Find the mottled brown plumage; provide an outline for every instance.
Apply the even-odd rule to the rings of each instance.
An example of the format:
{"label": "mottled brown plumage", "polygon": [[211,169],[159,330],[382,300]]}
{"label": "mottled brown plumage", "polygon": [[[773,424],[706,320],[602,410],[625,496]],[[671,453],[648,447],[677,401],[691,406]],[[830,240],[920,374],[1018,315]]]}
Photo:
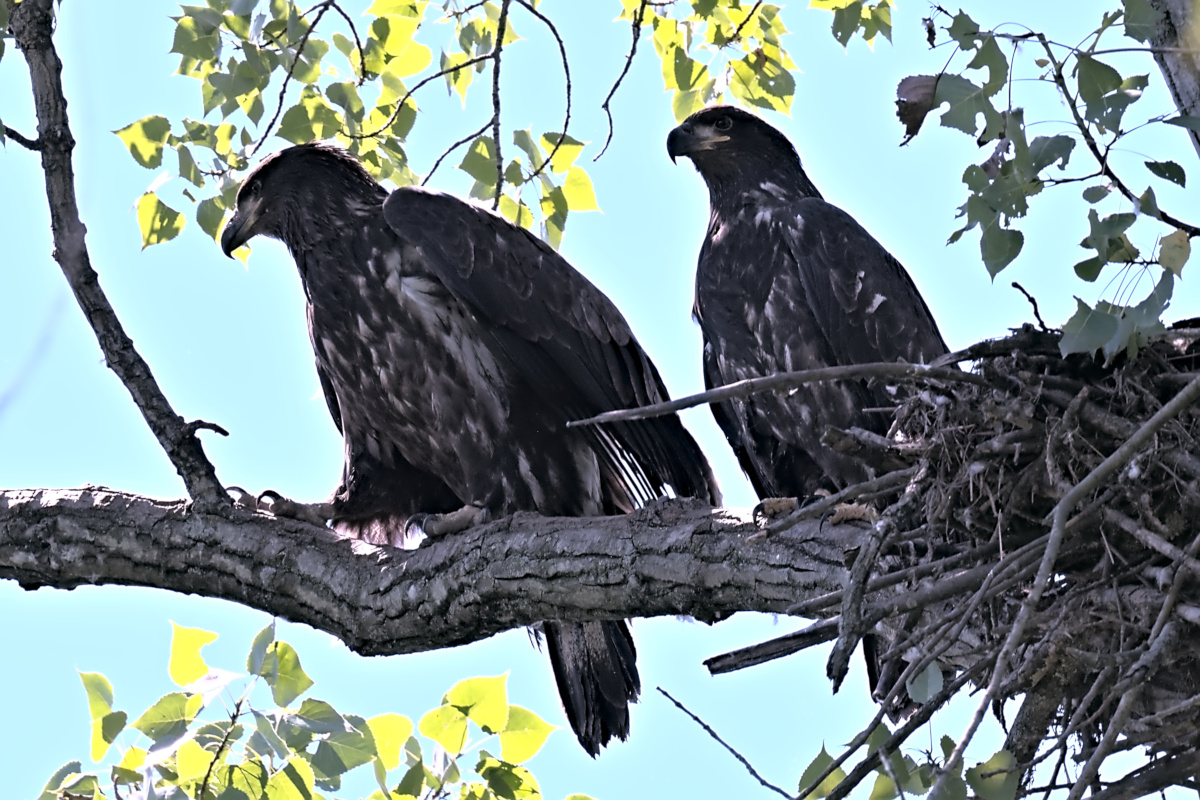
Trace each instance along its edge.
{"label": "mottled brown plumage", "polygon": [[[301,145],[267,158],[245,179],[221,243],[227,254],[257,233],[283,240],[296,262],[308,301],[309,325],[321,386],[345,441],[344,478],[334,497],[334,525],[379,540],[390,541],[413,513],[450,511],[469,504],[499,515],[525,510],[551,515],[594,515],[626,512],[651,499],[670,494],[720,501],[706,458],[675,416],[605,427],[566,428],[566,422],[608,410],[662,401],[668,395],[657,371],[613,303],[548,246],[494,214],[438,193],[407,187],[389,194],[345,151],[324,145]],[[629,735],[629,705],[639,693],[634,644],[624,621],[581,623],[547,622],[543,625],[560,695],[580,743],[593,755],[612,738]]]}

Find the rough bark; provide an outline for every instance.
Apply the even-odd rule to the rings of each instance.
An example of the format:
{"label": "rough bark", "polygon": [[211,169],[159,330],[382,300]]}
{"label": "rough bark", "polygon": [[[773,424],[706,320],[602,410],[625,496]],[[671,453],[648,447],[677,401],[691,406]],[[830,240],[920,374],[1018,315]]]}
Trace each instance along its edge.
{"label": "rough bark", "polygon": [[[1196,38],[1200,36],[1200,29],[1193,24],[1194,0],[1153,0],[1152,4],[1162,15],[1157,34],[1151,44],[1160,49],[1155,52],[1154,56],[1177,107],[1182,115],[1200,116],[1200,56],[1195,52]],[[1184,129],[1196,150],[1200,156],[1200,131]]]}
{"label": "rough bark", "polygon": [[98,487],[73,490],[0,490],[0,578],[15,579],[27,587],[46,585],[67,589],[86,584],[140,585],[231,600],[329,632],[359,653],[371,655],[415,652],[470,642],[548,618],[580,621],[681,614],[712,621],[741,610],[783,613],[800,600],[842,588],[844,552],[858,543],[862,527],[807,521],[784,533],[749,538],[760,531],[747,512],[713,509],[693,501],[662,501],[628,516],[600,518],[548,518],[523,513],[406,551],[369,545],[302,522],[239,511],[230,516],[196,513],[181,501],[160,501]]}

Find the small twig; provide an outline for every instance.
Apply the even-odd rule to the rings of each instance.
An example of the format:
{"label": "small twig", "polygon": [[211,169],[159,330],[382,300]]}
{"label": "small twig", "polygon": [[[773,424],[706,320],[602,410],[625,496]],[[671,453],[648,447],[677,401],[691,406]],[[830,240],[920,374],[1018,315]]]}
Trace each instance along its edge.
{"label": "small twig", "polygon": [[287,90],[296,68],[303,54],[304,49],[310,36],[325,14],[334,4],[334,0],[323,0],[325,1],[316,5],[310,11],[320,9],[312,23],[307,27],[299,42],[294,59],[287,69],[280,90],[276,109],[268,124],[264,127],[262,135],[248,154],[248,158],[254,156],[271,133],[282,112]]}
{"label": "small twig", "polygon": [[4,124],[3,129],[5,138],[15,141],[22,146],[33,151],[39,151],[43,149],[44,144],[40,137],[36,139],[29,139],[19,132]]}
{"label": "small twig", "polygon": [[451,144],[437,159],[421,183],[422,186],[427,184],[441,164],[454,150],[466,143],[482,135],[492,124],[490,118],[481,128]]}
{"label": "small twig", "polygon": [[493,116],[491,122],[495,151],[497,177],[492,208],[498,210],[501,198],[504,180],[504,166],[501,139],[501,98],[500,89],[501,67],[501,56],[511,0],[502,0],[497,25],[496,41],[492,54],[493,67],[492,100]]}
{"label": "small twig", "polygon": [[568,427],[653,418],[700,405],[733,399],[741,399],[764,392],[789,390],[809,383],[870,378],[882,378],[957,381],[983,386],[989,385],[985,379],[976,374],[952,369],[896,362],[890,363],[857,364],[783,373],[740,381],[700,393],[666,402],[629,409],[606,412],[587,419],[568,422]]}
{"label": "small twig", "polygon": [[200,430],[207,430],[215,432],[222,436],[229,437],[228,431],[218,424],[201,420],[194,420],[185,424],[184,429],[188,435],[193,435]]}
{"label": "small twig", "polygon": [[202,798],[206,797],[207,789],[213,771],[219,762],[223,762],[222,753],[228,745],[234,733],[237,729],[237,721],[240,716],[240,710],[245,699],[244,695],[238,698],[230,715],[230,722],[216,750],[213,754],[209,765],[202,781],[198,797]]}
{"label": "small twig", "polygon": [[757,0],[747,15],[735,30],[732,36],[726,45],[730,44],[739,40],[742,32],[745,27],[754,16],[763,3],[763,0]]}
{"label": "small twig", "polygon": [[746,758],[721,738],[713,729],[660,686],[656,689],[679,709],[704,729],[707,734],[733,755],[762,786],[771,790],[782,796],[791,800],[791,795],[783,789],[768,781],[759,774]]}
{"label": "small twig", "polygon": [[445,68],[421,80],[405,93],[397,103],[396,108],[385,122],[377,130],[367,133],[355,134],[344,132],[348,137],[356,139],[363,139],[376,137],[382,134],[394,123],[407,102],[416,92],[431,82],[437,79],[482,62],[492,59],[494,53],[490,53],[470,58],[460,64]]}
{"label": "small twig", "polygon": [[[1040,33],[1035,36],[1041,44],[1051,63],[1054,82],[1065,99],[1070,110],[1075,124],[1089,150],[1099,165],[1102,172],[1129,201],[1135,203],[1139,201],[1139,197],[1121,181],[1109,165],[1106,154],[1096,141],[1087,123],[1079,113],[1077,99],[1071,95],[1063,74],[1063,64],[1057,59],[1045,35]],[[1189,237],[1200,236],[1200,227],[1186,223],[1172,216],[1160,208],[1158,217],[1161,221],[1187,233]]]}
{"label": "small twig", "polygon": [[604,144],[598,154],[593,158],[593,162],[598,161],[607,150],[614,136],[614,124],[610,105],[617,91],[630,70],[632,62],[636,55],[646,8],[651,4],[647,0],[642,0],[633,16],[631,25],[632,33],[632,43],[621,72],[614,83],[601,106],[606,115],[608,123],[608,133]]}
{"label": "small twig", "polygon": [[365,52],[363,48],[353,21],[346,11],[341,8],[336,2],[332,2],[331,7],[343,18],[351,32],[360,58],[359,75],[357,86],[362,87],[366,80]]}
{"label": "small twig", "polygon": [[1023,294],[1031,305],[1033,310],[1033,313],[1043,333],[1052,333],[1051,329],[1047,326],[1040,314],[1037,300],[1018,282],[1013,281],[1011,285]]}
{"label": "small twig", "polygon": [[558,46],[565,77],[566,107],[563,127],[558,139],[543,162],[527,176],[526,180],[531,181],[544,171],[549,166],[565,140],[570,123],[572,98],[573,93],[569,63],[564,42],[556,27],[550,19],[537,10],[526,0],[516,1],[548,27]]}

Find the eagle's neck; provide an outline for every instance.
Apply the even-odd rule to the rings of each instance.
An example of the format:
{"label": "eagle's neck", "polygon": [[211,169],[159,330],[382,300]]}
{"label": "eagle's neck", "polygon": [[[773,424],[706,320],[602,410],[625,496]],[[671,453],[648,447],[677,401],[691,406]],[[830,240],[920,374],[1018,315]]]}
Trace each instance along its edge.
{"label": "eagle's neck", "polygon": [[710,203],[714,216],[729,216],[739,213],[747,206],[788,205],[806,198],[822,199],[820,193],[804,171],[798,159],[790,159],[783,162],[770,164],[753,158],[737,158],[718,165],[702,165],[701,171],[710,192]]}

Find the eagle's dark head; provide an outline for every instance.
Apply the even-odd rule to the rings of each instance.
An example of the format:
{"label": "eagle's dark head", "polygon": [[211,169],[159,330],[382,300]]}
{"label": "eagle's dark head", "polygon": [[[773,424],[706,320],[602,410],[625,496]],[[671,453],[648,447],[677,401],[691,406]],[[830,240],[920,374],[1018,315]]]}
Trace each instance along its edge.
{"label": "eagle's dark head", "polygon": [[784,134],[757,116],[736,107],[719,105],[697,111],[669,133],[667,140],[668,153],[673,161],[680,156],[690,157],[711,191],[714,206],[724,198],[732,199],[770,183],[788,193],[801,197],[821,197],[803,170],[796,149]]}
{"label": "eagle's dark head", "polygon": [[246,176],[238,192],[234,210],[221,235],[221,248],[227,256],[255,235],[260,234],[281,240],[292,249],[310,243],[314,236],[322,236],[322,222],[345,218],[344,212],[366,207],[377,208],[386,196],[386,191],[370,176],[356,159],[341,147],[324,143],[312,143],[287,148],[266,158]]}

